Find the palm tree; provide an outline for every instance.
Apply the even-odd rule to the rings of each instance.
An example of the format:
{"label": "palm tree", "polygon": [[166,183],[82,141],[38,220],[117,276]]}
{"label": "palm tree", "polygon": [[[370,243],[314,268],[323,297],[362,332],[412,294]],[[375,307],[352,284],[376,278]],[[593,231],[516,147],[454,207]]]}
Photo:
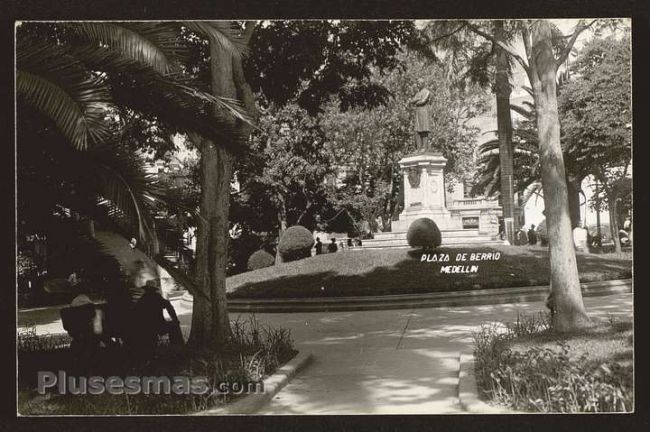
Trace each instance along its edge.
{"label": "palm tree", "polygon": [[[536,188],[530,189],[533,193],[541,190],[541,175],[538,150],[539,146],[537,132],[535,107],[533,102],[523,101],[521,105],[510,104],[510,109],[520,115],[522,118],[513,130],[513,146],[514,192],[521,193],[531,185],[537,184]],[[491,140],[484,143],[479,147],[478,172],[478,180],[473,189],[474,193],[484,193],[490,196],[494,191],[494,185],[499,184],[501,180],[501,172],[499,164],[500,154],[500,148],[497,140]],[[562,147],[567,173],[566,177],[569,201],[569,207],[572,226],[576,226],[580,219],[580,198],[582,181],[589,173],[584,164],[577,161],[574,155],[567,151],[566,140],[562,139]],[[562,87],[570,81],[568,71],[558,76],[558,93],[562,91]],[[533,90],[525,85],[523,89],[533,98]],[[527,198],[522,201],[526,202]]]}
{"label": "palm tree", "polygon": [[[182,35],[184,27],[178,23],[157,23],[64,22],[60,23],[24,23],[18,28],[16,51],[16,91],[19,114],[24,113],[24,106],[43,113],[41,125],[45,126],[48,118],[77,152],[58,150],[58,156],[67,158],[77,170],[91,166],[97,169],[94,184],[101,197],[112,206],[111,214],[138,227],[139,235],[144,242],[151,237],[147,208],[154,199],[153,185],[130,155],[118,151],[107,114],[111,108],[118,112],[126,107],[155,116],[173,130],[191,131],[219,140],[220,144],[234,149],[237,145],[228,122],[212,116],[211,110],[217,110],[247,122],[246,116],[238,103],[232,99],[214,96],[182,68],[187,52]],[[188,23],[188,27],[207,33],[229,50],[237,51],[237,47],[220,27]],[[19,147],[26,131],[36,129],[38,124],[19,129]],[[103,164],[97,165],[99,157],[103,158]]]}
{"label": "palm tree", "polygon": [[[539,157],[537,151],[537,140],[523,122],[513,128],[513,174],[514,180],[513,193],[521,193],[531,185],[539,180]],[[478,150],[477,169],[477,180],[472,189],[472,193],[477,194],[481,193],[487,196],[498,195],[502,192],[497,187],[501,184],[500,143],[498,139],[492,139],[480,145]]]}

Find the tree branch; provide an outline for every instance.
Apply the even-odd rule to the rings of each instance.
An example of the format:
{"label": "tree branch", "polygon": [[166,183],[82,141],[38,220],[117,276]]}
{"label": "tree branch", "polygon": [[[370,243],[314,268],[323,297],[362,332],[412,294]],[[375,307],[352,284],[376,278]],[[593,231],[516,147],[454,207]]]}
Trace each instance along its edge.
{"label": "tree branch", "polygon": [[440,36],[439,36],[429,42],[432,44],[434,44],[438,41],[445,38],[449,37],[458,32],[464,28],[467,27],[468,23],[466,22],[463,23],[463,24],[453,31],[447,34]]}
{"label": "tree branch", "polygon": [[539,78],[537,74],[537,68],[535,63],[535,59],[533,58],[531,38],[530,35],[530,31],[526,23],[521,30],[522,37],[525,51],[528,62],[530,69],[526,71],[532,88],[535,89],[535,88],[539,81]]}
{"label": "tree branch", "polygon": [[579,21],[565,48],[560,54],[557,60],[556,64],[556,68],[559,68],[566,60],[578,37],[582,32],[590,27],[599,20],[594,18],[589,24],[585,25],[583,20]]}
{"label": "tree branch", "polygon": [[475,33],[491,41],[502,49],[516,60],[523,68],[527,73],[529,69],[528,65],[524,59],[518,54],[509,46],[501,41],[497,40],[494,36],[488,33],[483,31],[476,26],[466,21],[467,26]]}

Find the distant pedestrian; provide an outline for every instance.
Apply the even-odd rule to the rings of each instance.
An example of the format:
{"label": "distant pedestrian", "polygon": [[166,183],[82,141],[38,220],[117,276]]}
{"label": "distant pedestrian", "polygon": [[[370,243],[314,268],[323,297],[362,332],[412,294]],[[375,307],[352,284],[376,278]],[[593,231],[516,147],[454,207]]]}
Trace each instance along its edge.
{"label": "distant pedestrian", "polygon": [[537,243],[537,234],[535,230],[535,225],[533,224],[531,224],[530,228],[527,234],[528,236],[528,241],[530,245],[536,245]]}
{"label": "distant pedestrian", "polygon": [[353,247],[353,243],[351,238],[348,238],[347,241],[347,246],[348,248],[352,248]]}
{"label": "distant pedestrian", "polygon": [[515,232],[514,243],[516,245],[524,245],[528,244],[528,236],[526,232],[525,228],[520,228]]}
{"label": "distant pedestrian", "polygon": [[588,252],[588,233],[587,229],[582,226],[582,223],[578,223],[574,229],[573,232],[574,247],[579,251]]}
{"label": "distant pedestrian", "polygon": [[627,232],[629,233],[631,229],[631,219],[628,215],[625,220],[623,224],[623,229]]}
{"label": "distant pedestrian", "polygon": [[336,239],[332,237],[331,242],[328,246],[328,253],[334,253],[338,251],[338,247],[336,243]]}
{"label": "distant pedestrian", "polygon": [[322,254],[322,250],[323,246],[322,242],[321,242],[319,237],[316,238],[316,243],[315,247],[316,251],[316,255],[318,255]]}

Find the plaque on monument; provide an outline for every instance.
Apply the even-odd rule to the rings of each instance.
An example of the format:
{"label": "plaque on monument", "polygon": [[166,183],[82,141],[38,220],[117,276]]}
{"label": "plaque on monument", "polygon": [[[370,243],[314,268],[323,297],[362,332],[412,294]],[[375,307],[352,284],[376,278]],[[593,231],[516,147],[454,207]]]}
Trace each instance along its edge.
{"label": "plaque on monument", "polygon": [[479,218],[477,217],[463,217],[462,220],[462,225],[463,229],[478,229],[479,227]]}

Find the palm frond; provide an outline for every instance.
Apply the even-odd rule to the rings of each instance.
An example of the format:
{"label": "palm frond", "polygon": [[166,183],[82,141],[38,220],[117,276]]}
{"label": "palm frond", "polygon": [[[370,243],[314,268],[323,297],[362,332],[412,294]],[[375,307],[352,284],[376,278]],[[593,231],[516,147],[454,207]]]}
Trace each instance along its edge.
{"label": "palm frond", "polygon": [[[214,96],[197,88],[191,78],[178,74],[169,74],[164,77],[147,67],[108,49],[95,49],[91,47],[79,47],[71,51],[89,68],[105,71],[115,103],[122,106],[126,106],[138,111],[150,113],[171,127],[183,131],[193,131],[215,140],[236,152],[242,151],[240,138],[236,136],[232,123],[227,118],[234,117],[254,126],[249,116],[239,102],[226,98]],[[209,108],[216,105],[223,112],[223,116],[215,118]]]}
{"label": "palm frond", "polygon": [[72,22],[62,24],[69,29],[95,43],[95,47],[109,47],[130,59],[144,64],[161,74],[168,74],[173,68],[173,63],[169,55],[178,49],[176,34],[168,28],[169,24],[163,25],[155,23],[131,23],[105,22]]}
{"label": "palm frond", "polygon": [[499,141],[498,139],[494,139],[485,142],[479,145],[479,152],[482,154],[489,152],[490,152],[496,149],[497,151],[499,148]]}
{"label": "palm frond", "polygon": [[189,21],[183,23],[189,30],[202,36],[218,44],[227,51],[232,53],[235,57],[247,56],[249,51],[247,46],[239,35],[239,29],[235,28],[230,21]]}
{"label": "palm frond", "polygon": [[535,194],[540,194],[542,190],[542,186],[541,182],[537,181],[536,181],[529,183],[526,188],[522,197],[522,203],[527,203],[530,198]]}
{"label": "palm frond", "polygon": [[92,149],[89,153],[92,168],[95,173],[94,185],[101,199],[100,204],[106,206],[110,215],[113,219],[122,220],[123,224],[137,227],[137,231],[141,240],[147,242],[153,237],[152,224],[152,210],[161,192],[152,175],[145,173],[143,163],[136,157],[127,153],[116,144],[106,144]]}
{"label": "palm frond", "polygon": [[77,149],[86,149],[90,140],[100,141],[108,136],[108,131],[103,122],[103,116],[106,106],[112,101],[107,87],[102,79],[94,75],[64,49],[44,41],[28,40],[19,41],[17,45],[16,64],[17,64],[16,85],[17,96],[52,119],[57,126]]}
{"label": "palm frond", "polygon": [[510,107],[511,110],[514,111],[527,119],[531,119],[533,116],[533,111],[517,105],[511,104]]}
{"label": "palm frond", "polygon": [[[537,147],[538,137],[535,131],[519,128],[513,130],[513,134],[518,138],[524,140],[527,144],[531,144],[530,148]],[[518,143],[518,146],[522,146],[524,143]]]}

